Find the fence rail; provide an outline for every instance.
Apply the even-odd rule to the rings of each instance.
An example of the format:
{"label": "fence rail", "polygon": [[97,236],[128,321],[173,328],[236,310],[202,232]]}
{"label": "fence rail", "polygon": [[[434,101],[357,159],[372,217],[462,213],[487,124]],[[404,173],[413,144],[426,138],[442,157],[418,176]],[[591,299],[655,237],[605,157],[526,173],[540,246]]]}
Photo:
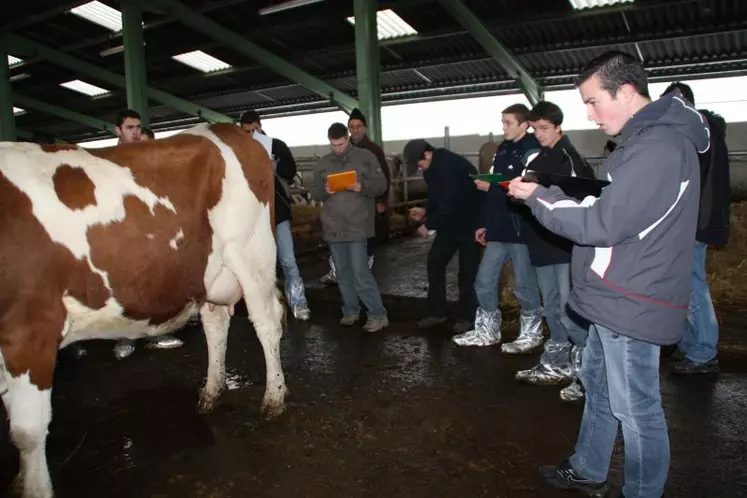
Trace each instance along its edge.
{"label": "fence rail", "polygon": [[[390,196],[390,207],[396,212],[402,211],[403,209],[423,203],[426,191],[424,181],[421,174],[406,176],[405,168],[401,166],[401,155],[391,155],[387,157],[393,177],[391,181]],[[731,151],[729,155],[731,167],[733,189],[747,196],[747,151]],[[291,193],[299,195],[306,195],[311,184],[314,169],[319,157],[303,157],[296,160],[298,169],[297,180],[291,189]],[[586,160],[591,164],[597,175],[605,156],[587,156]],[[475,163],[480,156],[476,151],[462,154]]]}

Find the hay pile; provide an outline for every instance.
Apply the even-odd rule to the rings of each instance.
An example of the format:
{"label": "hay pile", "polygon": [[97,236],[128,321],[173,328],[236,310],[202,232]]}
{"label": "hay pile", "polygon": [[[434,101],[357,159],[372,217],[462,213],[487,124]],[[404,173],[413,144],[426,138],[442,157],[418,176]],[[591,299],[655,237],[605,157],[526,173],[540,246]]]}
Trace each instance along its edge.
{"label": "hay pile", "polygon": [[[733,203],[731,207],[731,234],[729,244],[724,248],[709,248],[706,269],[714,306],[719,307],[747,307],[747,201]],[[514,281],[513,272],[509,265],[504,266],[501,276],[500,291],[501,304],[507,307],[518,307],[518,302],[513,295]]]}
{"label": "hay pile", "polygon": [[710,285],[712,297],[715,306],[743,307],[747,306],[747,201],[743,202],[732,203],[731,214],[730,240],[728,245],[724,248],[709,249],[706,268],[708,281]]}

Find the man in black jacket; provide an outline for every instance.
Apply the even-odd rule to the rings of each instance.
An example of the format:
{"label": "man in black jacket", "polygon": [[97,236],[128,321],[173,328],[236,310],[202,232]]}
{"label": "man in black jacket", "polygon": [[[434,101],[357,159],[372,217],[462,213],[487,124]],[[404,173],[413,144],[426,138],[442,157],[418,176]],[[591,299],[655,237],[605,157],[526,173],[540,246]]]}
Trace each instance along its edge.
{"label": "man in black jacket", "polygon": [[466,158],[443,148],[435,148],[422,138],[407,142],[403,152],[403,159],[408,168],[421,170],[428,189],[427,208],[411,208],[409,218],[422,223],[417,232],[427,238],[431,230],[437,232],[428,256],[428,316],[418,322],[418,328],[429,328],[446,321],[446,266],[458,250],[459,255],[459,295],[458,316],[454,331],[462,333],[470,329],[473,323],[477,304],[474,287],[480,256],[479,247],[473,237],[478,224],[481,194],[475,187],[471,176],[478,171]]}
{"label": "man in black jacket", "polygon": [[[536,271],[545,311],[545,319],[550,331],[550,337],[545,343],[544,350],[537,365],[530,369],[517,372],[516,379],[521,381],[539,385],[555,385],[574,380],[571,385],[561,390],[560,396],[563,401],[575,401],[583,398],[583,387],[576,381],[588,332],[588,324],[584,324],[582,319],[570,313],[567,305],[571,289],[570,263],[573,245],[571,241],[544,228],[537,220],[532,219],[533,229],[527,231],[529,254]],[[530,111],[529,120],[542,147],[540,154],[527,166],[528,170],[574,177],[594,178],[593,170],[573,146],[568,138],[562,131],[563,113],[557,105],[551,102],[541,101]]]}
{"label": "man in black jacket", "polygon": [[[719,336],[719,328],[712,302],[706,274],[706,254],[709,245],[722,246],[728,244],[730,223],[730,206],[731,198],[730,169],[726,139],[726,123],[722,117],[706,110],[698,110],[706,118],[710,131],[710,145],[707,151],[699,155],[700,171],[700,206],[693,261],[693,285],[685,334],[682,340],[678,345],[680,361],[672,364],[672,370],[679,374],[717,373],[719,369],[717,354],[717,347]],[[679,89],[684,98],[694,105],[694,96],[690,86],[676,81],[667,87],[662,96]]]}
{"label": "man in black jacket", "polygon": [[256,111],[250,110],[243,113],[240,118],[240,123],[242,128],[253,135],[256,140],[263,144],[268,153],[273,160],[275,169],[275,208],[276,240],[278,260],[283,271],[285,292],[286,298],[295,318],[302,321],[310,320],[310,311],[305,294],[305,287],[295,257],[290,222],[292,217],[291,200],[287,190],[289,184],[293,182],[297,168],[293,155],[286,144],[280,139],[268,137],[262,130],[260,117]]}
{"label": "man in black jacket", "polygon": [[[527,353],[542,344],[542,307],[536,272],[531,263],[526,243],[527,232],[530,228],[531,214],[525,206],[511,201],[502,186],[475,179],[475,186],[486,194],[480,225],[475,234],[475,240],[485,246],[475,283],[478,306],[473,329],[452,338],[453,342],[460,346],[490,346],[501,342],[501,317],[498,287],[502,266],[511,261],[515,281],[514,293],[520,304],[520,332],[517,340],[502,345],[502,351],[511,354]],[[511,179],[521,175],[527,164],[540,151],[540,145],[533,134],[528,132],[529,122],[529,110],[524,104],[514,104],[503,110],[501,119],[504,137],[494,156],[491,172]]]}

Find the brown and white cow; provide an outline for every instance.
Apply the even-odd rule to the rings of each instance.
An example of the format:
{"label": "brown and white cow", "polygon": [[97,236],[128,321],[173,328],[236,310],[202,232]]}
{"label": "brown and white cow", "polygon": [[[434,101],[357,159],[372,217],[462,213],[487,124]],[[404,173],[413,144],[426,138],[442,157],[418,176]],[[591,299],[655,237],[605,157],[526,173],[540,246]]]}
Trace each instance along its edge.
{"label": "brown and white cow", "polygon": [[205,331],[209,363],[206,382],[200,394],[198,410],[211,411],[225,384],[225,354],[231,308],[243,295],[266,357],[267,379],[262,408],[267,417],[283,412],[286,387],[279,356],[283,309],[276,286],[276,252],[273,213],[274,193],[272,163],[264,148],[249,135],[231,124],[202,124],[167,139],[129,144],[106,149],[86,150],[71,146],[43,146],[25,143],[0,143],[0,393],[10,420],[11,439],[20,451],[21,465],[17,483],[24,498],[48,498],[54,496],[44,450],[51,413],[50,395],[57,350],[78,340],[150,337],[176,330],[199,311]]}

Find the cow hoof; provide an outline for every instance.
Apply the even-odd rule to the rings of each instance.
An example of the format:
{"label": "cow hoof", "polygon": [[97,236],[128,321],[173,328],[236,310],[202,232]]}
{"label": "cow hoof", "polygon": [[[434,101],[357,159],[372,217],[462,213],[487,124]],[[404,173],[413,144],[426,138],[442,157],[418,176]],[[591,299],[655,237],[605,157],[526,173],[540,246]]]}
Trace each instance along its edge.
{"label": "cow hoof", "polygon": [[19,473],[13,481],[11,488],[11,498],[54,498],[54,494],[52,490],[41,487],[36,487],[33,489],[24,489],[25,480]]}
{"label": "cow hoof", "polygon": [[275,402],[265,401],[262,405],[260,411],[262,418],[266,420],[270,420],[280,416],[285,412],[285,402]]}
{"label": "cow hoof", "polygon": [[205,415],[211,413],[214,409],[217,401],[217,397],[209,396],[205,396],[201,395],[198,403],[197,410],[199,415]]}
{"label": "cow hoof", "polygon": [[210,413],[214,410],[218,400],[223,392],[225,388],[220,389],[213,393],[211,393],[203,388],[200,392],[200,394],[197,408],[198,414],[203,415]]}

